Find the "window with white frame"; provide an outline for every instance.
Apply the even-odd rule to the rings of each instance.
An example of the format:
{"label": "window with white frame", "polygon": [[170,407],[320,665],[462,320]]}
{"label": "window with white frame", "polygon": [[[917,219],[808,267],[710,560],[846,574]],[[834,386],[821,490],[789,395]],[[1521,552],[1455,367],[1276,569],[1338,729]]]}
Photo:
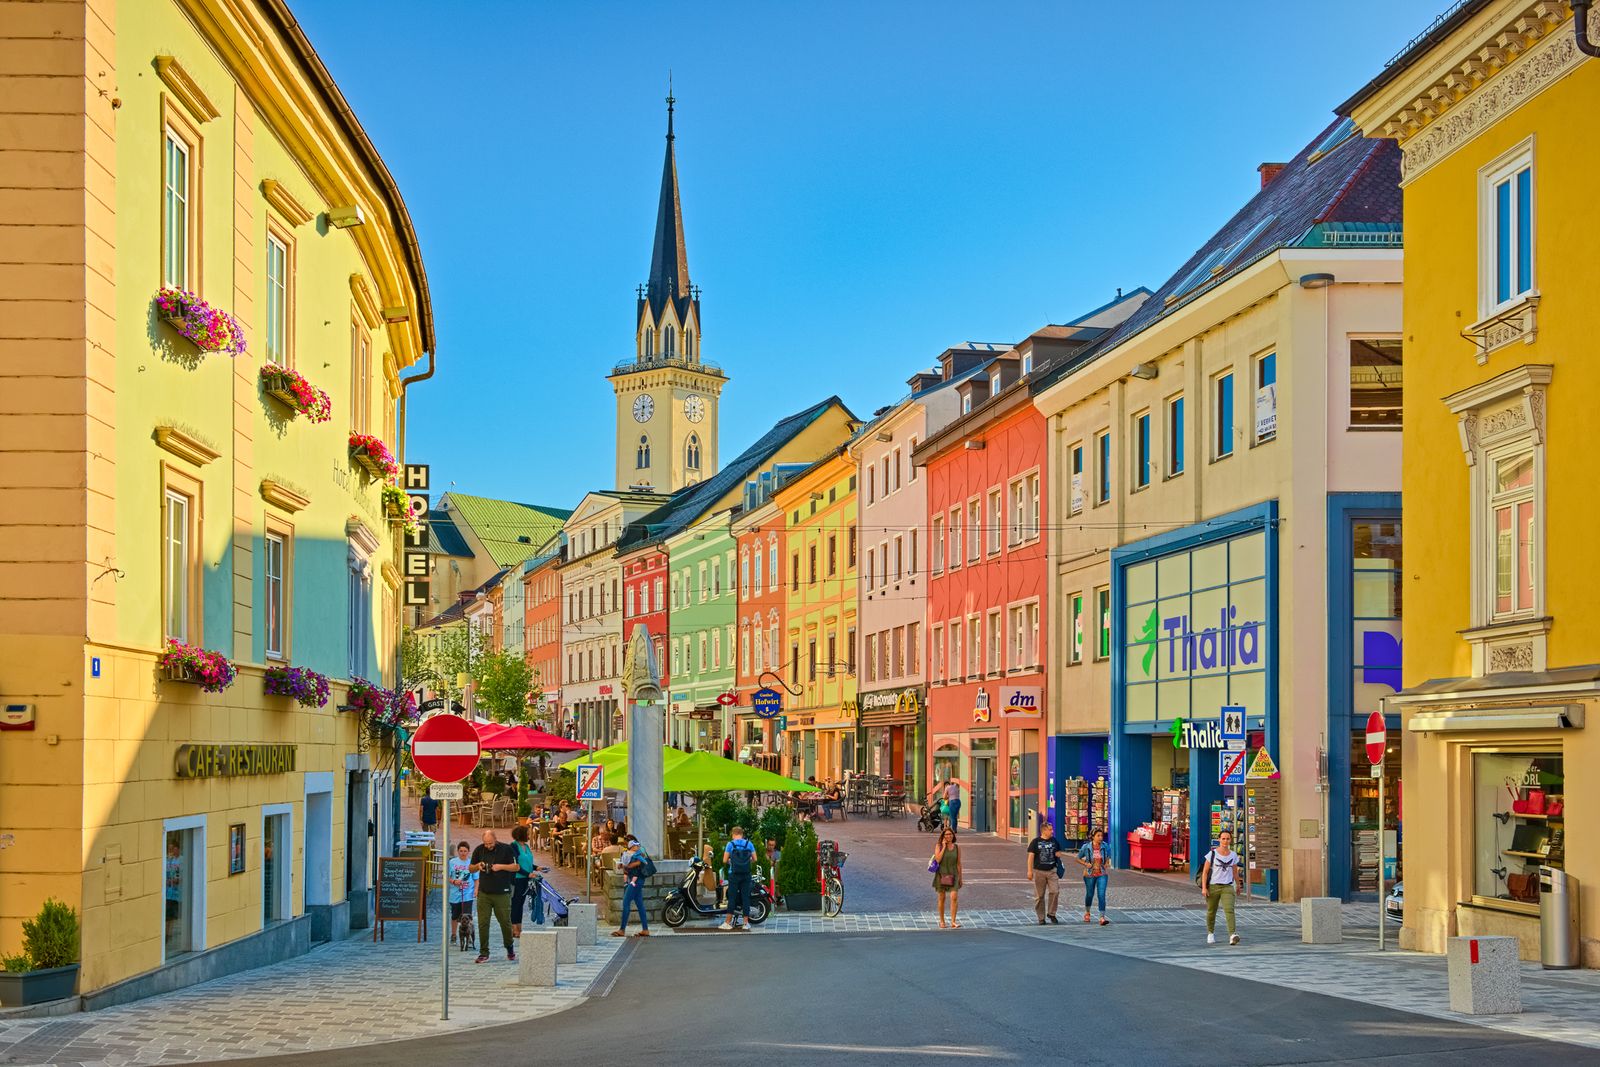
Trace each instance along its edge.
{"label": "window with white frame", "polygon": [[193,262],[196,239],[194,186],[197,175],[195,138],[170,124],[164,129],[162,181],[162,281],[164,286],[182,289],[198,289]]}
{"label": "window with white frame", "polygon": [[1518,302],[1534,288],[1534,241],[1535,231],[1533,173],[1533,143],[1531,137],[1480,171],[1480,310],[1485,317]]}
{"label": "window with white frame", "polygon": [[1144,411],[1134,415],[1132,424],[1134,454],[1133,489],[1138,490],[1148,487],[1151,481],[1153,464],[1151,415],[1149,411]]}
{"label": "window with white frame", "polygon": [[1275,438],[1277,429],[1277,407],[1276,352],[1268,352],[1254,360],[1255,410],[1255,439],[1258,444]]}
{"label": "window with white frame", "polygon": [[1234,377],[1231,370],[1215,377],[1212,382],[1213,459],[1219,459],[1232,455],[1234,448]]}
{"label": "window with white frame", "polygon": [[1169,398],[1166,402],[1165,434],[1166,438],[1168,463],[1167,477],[1174,477],[1183,473],[1185,468],[1185,415],[1184,398],[1182,393]]}
{"label": "window with white frame", "polygon": [[945,537],[945,524],[942,516],[934,516],[931,521],[934,554],[931,562],[933,573],[940,573],[944,570],[946,550]]}
{"label": "window with white frame", "polygon": [[269,530],[264,539],[264,640],[266,657],[282,658],[286,651],[284,612],[286,605],[285,569],[287,558],[286,536]]}
{"label": "window with white frame", "polygon": [[1530,614],[1534,606],[1536,547],[1539,543],[1534,494],[1534,457],[1531,449],[1512,451],[1494,458],[1490,486],[1489,507],[1493,544],[1492,581],[1493,597],[1492,616],[1497,620]]}
{"label": "window with white frame", "polygon": [[1024,481],[1027,509],[1024,522],[1023,534],[1024,540],[1031,540],[1040,536],[1041,497],[1041,475],[1036,472],[1025,476]]}
{"label": "window with white frame", "polygon": [[1111,484],[1112,444],[1110,432],[1104,431],[1096,436],[1097,474],[1096,504],[1105,504],[1111,500]]}
{"label": "window with white frame", "polygon": [[765,645],[766,637],[761,617],[756,616],[753,626],[753,671],[758,672],[765,670]]}
{"label": "window with white frame", "polygon": [[1002,532],[1005,527],[1001,492],[998,488],[989,491],[988,498],[989,525],[988,530],[988,551],[991,555],[1001,551],[1002,543]]}
{"label": "window with white frame", "polygon": [[979,500],[974,499],[968,502],[967,509],[967,525],[966,536],[968,548],[968,562],[975,562],[980,558],[982,551],[982,506]]}
{"label": "window with white frame", "polygon": [[955,680],[961,679],[963,668],[962,645],[962,621],[954,618],[949,624],[949,657],[950,679]]}
{"label": "window with white frame", "polygon": [[1084,620],[1085,598],[1081,592],[1075,592],[1069,598],[1069,611],[1068,660],[1069,664],[1077,664],[1082,662],[1084,642]]}
{"label": "window with white frame", "polygon": [[715,670],[720,669],[721,663],[721,633],[718,629],[711,632],[711,659],[710,663],[711,669]]}
{"label": "window with white frame", "polygon": [[1004,642],[1001,613],[997,608],[988,612],[987,617],[986,668],[989,675],[999,675],[1004,669]]}
{"label": "window with white frame", "polygon": [[949,511],[949,531],[950,543],[949,566],[955,568],[961,566],[962,554],[962,518],[960,508]]}
{"label": "window with white frame", "polygon": [[944,626],[936,624],[931,627],[932,651],[932,661],[931,665],[934,682],[943,682],[945,675],[944,642]]}
{"label": "window with white frame", "polygon": [[1026,508],[1024,484],[1020,479],[1009,484],[1009,506],[1008,543],[1013,546],[1022,542]]}
{"label": "window with white frame", "polygon": [[918,574],[919,566],[919,555],[918,551],[919,529],[913,526],[909,531],[909,573],[913,578]]}
{"label": "window with white frame", "polygon": [[164,634],[168,639],[184,643],[191,642],[191,629],[197,579],[194,546],[195,501],[190,495],[169,487],[164,494],[163,552]]}
{"label": "window with white frame", "polygon": [[290,343],[291,255],[288,241],[269,228],[266,237],[266,276],[265,355],[268,360],[281,366],[291,366],[291,347]]}
{"label": "window with white frame", "polygon": [[915,674],[920,669],[920,622],[910,622],[906,629],[906,644],[905,655],[907,673]]}
{"label": "window with white frame", "polygon": [[[913,460],[911,464],[908,475],[908,480],[915,482],[918,478],[918,469]],[[909,441],[907,456],[913,455],[918,444],[918,440],[914,435]]]}
{"label": "window with white frame", "polygon": [[1072,446],[1070,453],[1070,514],[1079,514],[1083,510],[1084,500],[1085,449],[1081,442]]}
{"label": "window with white frame", "polygon": [[977,677],[981,672],[981,665],[980,661],[982,641],[979,616],[975,614],[967,618],[965,639],[967,652],[966,671],[968,677]]}
{"label": "window with white frame", "polygon": [[352,677],[367,678],[370,667],[371,625],[371,566],[366,558],[352,549],[348,555],[348,640],[349,672]]}

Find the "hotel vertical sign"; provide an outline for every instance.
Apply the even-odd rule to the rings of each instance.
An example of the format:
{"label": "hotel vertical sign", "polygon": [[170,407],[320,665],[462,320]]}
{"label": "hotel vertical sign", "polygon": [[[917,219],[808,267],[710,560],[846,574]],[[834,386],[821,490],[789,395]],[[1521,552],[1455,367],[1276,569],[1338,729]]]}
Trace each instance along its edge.
{"label": "hotel vertical sign", "polygon": [[429,527],[427,519],[429,506],[429,465],[406,464],[403,470],[403,489],[406,494],[406,506],[414,520],[414,528],[405,533],[403,559],[404,605],[408,607],[424,607],[428,605],[430,578],[428,549],[431,544]]}

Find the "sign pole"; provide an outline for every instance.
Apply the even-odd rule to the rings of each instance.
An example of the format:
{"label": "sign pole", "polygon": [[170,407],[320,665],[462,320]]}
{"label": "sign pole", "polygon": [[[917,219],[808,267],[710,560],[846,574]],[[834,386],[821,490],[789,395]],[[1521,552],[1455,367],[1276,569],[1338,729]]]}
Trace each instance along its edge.
{"label": "sign pole", "polygon": [[1241,903],[1248,903],[1251,897],[1252,863],[1250,850],[1249,805],[1248,778],[1245,784],[1238,787],[1240,834],[1243,843],[1244,867],[1244,891]]}
{"label": "sign pole", "polygon": [[1384,901],[1386,876],[1385,789],[1384,764],[1380,762],[1374,765],[1374,772],[1378,778],[1378,800],[1377,823],[1378,850],[1377,893],[1379,909],[1379,951],[1384,951],[1386,943],[1386,914]]}
{"label": "sign pole", "polygon": [[441,1020],[448,1020],[449,972],[450,945],[449,940],[450,921],[448,868],[449,854],[446,848],[449,838],[450,812],[450,801],[446,798],[442,803],[441,837],[438,842],[442,864],[441,895],[441,973],[442,977],[441,992]]}
{"label": "sign pole", "polygon": [[[588,839],[585,854],[588,858],[588,866],[593,866],[594,858],[590,853],[592,852],[594,836],[593,829],[593,801],[586,801]],[[592,871],[585,870],[585,904],[592,902]]]}

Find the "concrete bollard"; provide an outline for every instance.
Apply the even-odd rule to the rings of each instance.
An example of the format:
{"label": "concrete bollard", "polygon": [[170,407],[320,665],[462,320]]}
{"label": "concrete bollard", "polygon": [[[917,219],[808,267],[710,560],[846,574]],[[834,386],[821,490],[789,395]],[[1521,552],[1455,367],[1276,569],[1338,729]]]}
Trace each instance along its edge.
{"label": "concrete bollard", "polygon": [[1452,937],[1448,941],[1447,966],[1450,1006],[1452,1011],[1464,1014],[1509,1014],[1522,1012],[1520,992],[1521,971],[1518,938],[1495,935],[1491,937]]}
{"label": "concrete bollard", "polygon": [[598,905],[575,903],[569,905],[568,926],[577,931],[578,946],[592,946],[597,943]]}
{"label": "concrete bollard", "polygon": [[520,941],[518,981],[522,986],[553,987],[557,984],[558,937],[554,930],[525,927]]}
{"label": "concrete bollard", "polygon": [[555,927],[554,932],[557,938],[556,945],[556,961],[561,964],[573,964],[577,963],[578,939],[578,931],[569,925],[564,927]]}
{"label": "concrete bollard", "polygon": [[1342,942],[1342,903],[1340,899],[1329,897],[1306,897],[1301,899],[1301,941],[1306,944],[1336,944]]}

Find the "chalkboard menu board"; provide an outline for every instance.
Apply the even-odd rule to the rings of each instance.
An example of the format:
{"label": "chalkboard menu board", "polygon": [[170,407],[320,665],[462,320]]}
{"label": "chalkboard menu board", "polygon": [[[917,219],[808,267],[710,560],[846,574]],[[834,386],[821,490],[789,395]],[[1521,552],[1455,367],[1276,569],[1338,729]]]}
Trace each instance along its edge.
{"label": "chalkboard menu board", "polygon": [[375,938],[382,938],[382,924],[390,921],[419,923],[418,940],[424,939],[426,915],[426,859],[422,857],[378,857],[377,904]]}

